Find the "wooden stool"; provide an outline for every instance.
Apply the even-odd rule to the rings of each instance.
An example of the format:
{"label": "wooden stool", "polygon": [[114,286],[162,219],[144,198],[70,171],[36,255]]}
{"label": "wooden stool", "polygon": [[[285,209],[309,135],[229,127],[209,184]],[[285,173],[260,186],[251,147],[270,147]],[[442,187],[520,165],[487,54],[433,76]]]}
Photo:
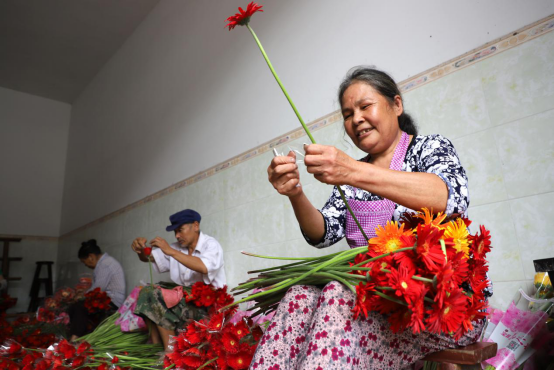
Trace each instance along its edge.
{"label": "wooden stool", "polygon": [[[39,292],[41,283],[45,283],[45,288],[46,296],[53,295],[53,290],[52,267],[53,261],[39,261],[35,263],[38,264],[37,265],[30,293],[31,300],[28,308],[28,312],[35,312],[38,308],[40,301],[43,297],[38,297]],[[42,265],[47,265],[48,278],[40,278],[40,274]]]}
{"label": "wooden stool", "polygon": [[461,348],[453,349],[446,349],[442,351],[430,354],[423,359],[423,361],[439,363],[438,364],[437,370],[481,370],[480,363],[495,356],[497,352],[497,344],[492,342],[478,342]]}

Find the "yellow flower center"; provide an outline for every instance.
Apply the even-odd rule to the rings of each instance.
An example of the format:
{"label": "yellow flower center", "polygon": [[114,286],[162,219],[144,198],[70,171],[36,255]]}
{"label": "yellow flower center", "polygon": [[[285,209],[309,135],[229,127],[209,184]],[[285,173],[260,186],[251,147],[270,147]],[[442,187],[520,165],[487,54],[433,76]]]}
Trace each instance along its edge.
{"label": "yellow flower center", "polygon": [[231,340],[230,343],[233,347],[235,345],[235,341],[233,340]]}
{"label": "yellow flower center", "polygon": [[401,284],[402,288],[406,289],[408,288],[408,284],[404,281],[403,280]]}
{"label": "yellow flower center", "polygon": [[446,307],[443,312],[445,316],[446,315],[447,315],[450,309],[450,307]]}
{"label": "yellow flower center", "polygon": [[397,238],[387,241],[386,246],[387,251],[390,252],[397,250],[400,246],[400,242]]}
{"label": "yellow flower center", "polygon": [[240,357],[238,360],[238,363],[242,365],[243,361]]}

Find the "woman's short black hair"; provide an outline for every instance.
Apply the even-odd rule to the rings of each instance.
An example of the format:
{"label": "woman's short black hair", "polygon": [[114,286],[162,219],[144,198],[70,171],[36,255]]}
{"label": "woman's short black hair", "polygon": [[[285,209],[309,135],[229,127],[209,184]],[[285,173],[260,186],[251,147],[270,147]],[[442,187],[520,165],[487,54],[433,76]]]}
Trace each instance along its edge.
{"label": "woman's short black hair", "polygon": [[[366,66],[360,66],[354,68],[348,72],[347,76],[343,80],[339,88],[338,97],[339,103],[342,107],[342,100],[345,92],[348,87],[357,82],[362,82],[369,85],[388,100],[390,104],[393,104],[395,96],[400,96],[402,100],[402,96],[401,93],[395,81],[385,72]],[[417,127],[414,121],[410,115],[404,111],[398,118],[399,125],[400,129],[410,135],[417,135],[418,133]]]}
{"label": "woman's short black hair", "polygon": [[87,258],[90,254],[94,254],[97,255],[102,254],[101,250],[97,243],[95,239],[91,239],[89,240],[81,243],[81,246],[78,252],[78,257],[79,259],[83,259]]}

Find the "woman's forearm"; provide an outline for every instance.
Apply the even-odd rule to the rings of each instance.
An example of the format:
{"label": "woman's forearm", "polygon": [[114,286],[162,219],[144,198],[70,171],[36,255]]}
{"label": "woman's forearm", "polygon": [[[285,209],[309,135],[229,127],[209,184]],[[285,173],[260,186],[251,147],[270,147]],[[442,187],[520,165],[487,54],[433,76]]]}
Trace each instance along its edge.
{"label": "woman's forearm", "polygon": [[321,214],[311,203],[304,193],[301,192],[297,195],[289,198],[299,224],[301,228],[309,239],[314,242],[316,242],[322,239],[325,233],[325,226],[323,218]]}
{"label": "woman's forearm", "polygon": [[431,173],[411,172],[396,171],[379,167],[368,163],[358,162],[359,167],[352,178],[351,185],[388,199],[398,204],[414,210],[420,210],[424,207],[431,209],[435,212],[445,212],[448,198],[448,188],[442,179],[436,175]]}

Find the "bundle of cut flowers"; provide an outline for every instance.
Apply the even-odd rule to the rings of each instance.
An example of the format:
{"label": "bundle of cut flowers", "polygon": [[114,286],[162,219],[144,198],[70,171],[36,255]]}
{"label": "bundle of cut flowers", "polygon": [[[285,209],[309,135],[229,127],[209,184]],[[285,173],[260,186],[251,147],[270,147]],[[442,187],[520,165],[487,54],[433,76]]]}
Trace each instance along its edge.
{"label": "bundle of cut flowers", "polygon": [[369,239],[369,247],[360,247],[321,257],[307,258],[290,258],[270,257],[244,253],[256,257],[298,261],[291,264],[249,272],[260,274],[235,288],[237,295],[256,289],[263,289],[261,293],[253,294],[235,303],[253,300],[257,302],[258,313],[270,312],[275,308],[290,286],[297,284],[322,285],[332,281],[339,281],[357,295],[353,309],[354,317],[367,316],[371,310],[388,315],[392,331],[397,332],[410,328],[415,334],[425,330],[434,333],[449,333],[458,338],[473,328],[472,323],[486,316],[485,290],[489,283],[486,276],[488,269],[486,255],[490,250],[490,232],[481,225],[478,233],[471,235],[467,229],[471,221],[457,215],[448,217],[441,213],[434,215],[425,208],[422,212],[405,214],[399,223],[389,221],[385,227],[377,226],[376,237]]}
{"label": "bundle of cut flowers", "polygon": [[229,369],[248,369],[259,340],[263,333],[259,325],[254,324],[251,319],[243,318],[236,323],[231,323],[232,310],[227,310],[222,312],[213,314],[199,321],[191,321],[185,329],[172,339],[171,348],[172,352],[167,354],[164,360],[164,366],[168,368],[173,367],[186,370],[199,369],[211,370],[218,369],[222,370]]}
{"label": "bundle of cut flowers", "polygon": [[106,370],[111,369],[115,370],[132,369],[158,369],[161,365],[159,360],[162,349],[161,345],[146,344],[147,334],[142,332],[130,333],[123,333],[114,323],[118,315],[113,315],[107,319],[92,333],[79,339],[73,344],[64,339],[59,340],[43,350],[24,346],[12,339],[6,341],[0,347],[0,369],[4,368],[25,370],[32,369],[95,369]]}
{"label": "bundle of cut flowers", "polygon": [[106,311],[110,308],[111,298],[107,294],[107,293],[103,291],[99,288],[96,288],[91,291],[86,293],[85,296],[84,307],[92,314],[104,311]]}
{"label": "bundle of cut flowers", "polygon": [[240,320],[235,320],[237,307],[233,306],[223,310],[223,307],[232,305],[234,301],[233,297],[227,293],[227,287],[217,289],[202,282],[198,282],[189,287],[182,287],[186,301],[199,307],[205,307],[209,309],[207,316],[200,321],[192,321],[172,339],[171,352],[166,355],[164,361],[165,368],[174,367],[187,370],[192,369],[244,369],[248,368],[256,348],[257,343],[262,334],[261,328],[250,319],[240,315]]}

